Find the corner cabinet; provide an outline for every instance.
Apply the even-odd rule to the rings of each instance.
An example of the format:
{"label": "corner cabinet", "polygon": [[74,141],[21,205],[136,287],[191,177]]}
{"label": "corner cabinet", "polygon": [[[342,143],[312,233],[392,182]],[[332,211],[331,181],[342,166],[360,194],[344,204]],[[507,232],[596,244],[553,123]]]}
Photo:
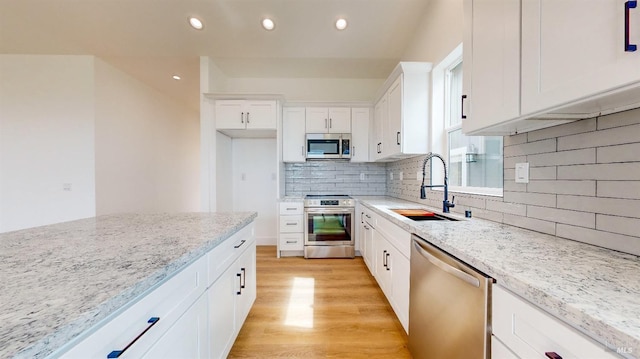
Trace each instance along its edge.
{"label": "corner cabinet", "polygon": [[375,160],[391,161],[404,158],[428,153],[429,104],[430,100],[429,93],[431,64],[422,62],[401,62],[394,70],[383,86],[383,91],[375,105],[373,140],[369,144],[375,149],[371,151]]}
{"label": "corner cabinet", "polygon": [[464,21],[463,64],[464,68],[463,133],[470,135],[506,135],[525,132],[564,123],[640,107],[640,52],[636,49],[640,42],[640,7],[629,7],[635,2],[622,0],[523,0],[519,1],[501,0],[492,1],[464,0]]}
{"label": "corner cabinet", "polygon": [[256,250],[253,224],[249,224],[206,254],[176,273],[165,282],[132,300],[130,304],[117,314],[101,322],[56,352],[52,353],[48,358],[222,358],[226,357],[256,297]]}
{"label": "corner cabinet", "polygon": [[283,112],[282,137],[282,152],[283,162],[306,162],[305,128],[305,107],[284,107]]}
{"label": "corner cabinet", "polygon": [[215,103],[215,121],[217,130],[234,130],[245,129],[268,130],[275,130],[277,127],[277,101],[263,100],[217,100]]}

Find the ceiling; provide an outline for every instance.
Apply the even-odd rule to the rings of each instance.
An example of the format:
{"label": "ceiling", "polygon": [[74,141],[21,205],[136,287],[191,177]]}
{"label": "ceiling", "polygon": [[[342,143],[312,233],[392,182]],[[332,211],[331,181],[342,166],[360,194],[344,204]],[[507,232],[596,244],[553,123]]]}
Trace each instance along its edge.
{"label": "ceiling", "polygon": [[[181,0],[0,0],[0,54],[87,54],[97,56],[164,93],[197,108],[199,99],[199,56],[209,56],[227,77],[360,78],[386,78],[399,60],[425,13],[428,0],[209,0],[203,1]],[[205,28],[199,31],[189,27],[187,18],[194,15],[204,22]],[[277,23],[273,31],[263,30],[259,23],[267,15]],[[333,24],[340,15],[350,22],[345,31],[337,31]],[[170,77],[176,73],[183,79],[177,82]]]}

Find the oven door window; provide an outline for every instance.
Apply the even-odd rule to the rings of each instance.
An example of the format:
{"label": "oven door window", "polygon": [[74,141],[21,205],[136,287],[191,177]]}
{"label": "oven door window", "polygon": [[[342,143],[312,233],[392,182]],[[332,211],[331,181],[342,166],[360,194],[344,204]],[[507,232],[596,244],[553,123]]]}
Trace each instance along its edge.
{"label": "oven door window", "polygon": [[352,242],[352,235],[351,231],[352,225],[352,213],[307,213],[307,232],[308,244],[321,245],[328,245],[347,244]]}
{"label": "oven door window", "polygon": [[323,139],[313,140],[309,139],[307,145],[309,155],[340,155],[340,144],[339,140],[333,140]]}

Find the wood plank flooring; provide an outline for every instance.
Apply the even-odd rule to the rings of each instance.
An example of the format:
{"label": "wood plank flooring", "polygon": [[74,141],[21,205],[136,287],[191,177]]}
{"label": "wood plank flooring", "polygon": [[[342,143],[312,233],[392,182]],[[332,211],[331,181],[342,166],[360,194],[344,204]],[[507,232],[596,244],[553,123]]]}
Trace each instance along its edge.
{"label": "wood plank flooring", "polygon": [[257,298],[228,358],[411,358],[407,348],[407,336],[375,280],[369,272],[360,256],[353,259],[317,259],[307,260],[298,257],[276,258],[276,246],[257,246]]}

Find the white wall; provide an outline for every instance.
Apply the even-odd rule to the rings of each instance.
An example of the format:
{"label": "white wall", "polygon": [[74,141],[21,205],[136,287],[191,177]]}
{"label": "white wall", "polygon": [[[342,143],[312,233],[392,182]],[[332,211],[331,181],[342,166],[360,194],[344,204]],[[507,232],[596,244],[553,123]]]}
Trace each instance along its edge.
{"label": "white wall", "polygon": [[402,61],[427,61],[436,64],[446,57],[456,46],[462,42],[463,36],[463,0],[430,0],[421,23],[417,28],[402,57]]}
{"label": "white wall", "polygon": [[277,236],[276,230],[277,218],[276,208],[277,198],[277,188],[276,179],[277,163],[276,138],[262,139],[250,139],[234,138],[232,142],[233,171],[232,175],[233,187],[233,211],[258,211],[258,216],[255,222],[256,226],[256,237],[258,245],[275,245]]}
{"label": "white wall", "polygon": [[[93,71],[94,57],[87,56],[0,55],[0,232],[4,232],[87,217],[95,216],[94,145],[94,80]],[[71,184],[70,190],[63,190],[63,184]]]}
{"label": "white wall", "polygon": [[167,212],[198,211],[200,207],[199,163],[199,119],[198,114],[101,60],[96,59],[95,73],[96,77],[96,202],[97,215],[120,212]]}
{"label": "white wall", "polygon": [[219,132],[216,132],[216,166],[215,170],[216,188],[216,211],[233,211],[234,196],[232,175],[233,173],[233,162],[232,139],[229,137]]}

